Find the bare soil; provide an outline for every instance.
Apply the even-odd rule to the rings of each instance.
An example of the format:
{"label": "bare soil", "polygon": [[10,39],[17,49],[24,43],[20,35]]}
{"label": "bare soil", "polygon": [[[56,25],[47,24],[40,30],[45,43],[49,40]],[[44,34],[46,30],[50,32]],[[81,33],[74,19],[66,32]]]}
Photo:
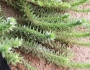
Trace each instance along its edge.
{"label": "bare soil", "polygon": [[[24,58],[24,59],[29,60],[32,65],[33,66],[34,66],[39,70],[90,70],[90,69],[67,69],[63,67],[56,66],[56,65],[50,62],[48,62],[45,60],[41,58],[39,58],[31,54],[32,53],[26,54],[22,51],[18,49],[18,50],[15,51],[20,52],[21,56],[25,57]],[[74,55],[74,56],[73,60],[77,62],[86,62],[84,63],[88,62],[87,63],[89,62],[90,64],[90,48],[89,47],[85,47],[76,45],[73,45],[73,47],[71,49]],[[7,17],[12,17],[12,16],[17,18],[18,16],[19,18],[20,12],[17,11],[19,10],[15,10],[11,7],[7,5],[5,4],[7,3],[1,3],[2,9],[4,13],[6,16]],[[81,18],[82,17],[90,20],[90,13],[80,13],[82,12],[79,13],[71,11],[68,12],[73,16],[71,17],[75,17],[76,19],[76,17]],[[18,64],[15,66],[11,64],[10,66],[12,70],[26,70],[26,69],[23,64]],[[87,39],[82,39],[82,40],[87,42],[88,40],[90,43],[90,38],[85,38]],[[84,8],[89,7],[90,9],[90,4],[87,5],[82,7]],[[82,30],[84,30],[83,27]]]}

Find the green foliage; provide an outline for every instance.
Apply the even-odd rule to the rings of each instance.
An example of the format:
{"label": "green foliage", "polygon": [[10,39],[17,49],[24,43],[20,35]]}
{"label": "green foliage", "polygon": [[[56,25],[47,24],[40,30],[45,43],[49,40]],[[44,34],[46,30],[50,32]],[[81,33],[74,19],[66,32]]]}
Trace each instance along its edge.
{"label": "green foliage", "polygon": [[[90,63],[79,63],[73,62],[69,59],[70,57],[67,56],[67,57],[62,54],[58,55],[53,51],[51,51],[48,49],[47,49],[41,45],[34,42],[24,42],[24,46],[23,44],[22,49],[25,49],[22,51],[26,52],[24,51],[27,50],[30,52],[31,50],[32,52],[33,53],[39,57],[42,57],[48,60],[48,61],[52,61],[51,62],[56,64],[57,65],[61,66],[61,65],[66,67],[75,68],[89,68],[90,67]],[[70,56],[72,54],[68,55]],[[69,53],[69,50],[68,51]]]}
{"label": "green foliage", "polygon": [[[20,46],[22,41],[19,42],[18,38],[22,38],[24,42],[20,48],[24,51],[32,52],[32,54],[34,54],[41,58],[41,57],[60,66],[62,65],[63,66],[73,68],[71,67],[80,68],[89,68],[90,66],[90,64],[88,63],[78,63],[73,62],[70,60],[71,58],[69,54],[71,54],[68,49],[68,44],[76,44],[81,45],[90,46],[89,42],[82,43],[84,42],[82,41],[77,41],[81,38],[89,37],[90,35],[89,26],[90,28],[90,22],[88,21],[84,21],[81,17],[80,19],[76,18],[76,19],[70,17],[70,16],[67,11],[72,10],[78,12],[76,11],[83,12],[90,12],[89,8],[84,10],[80,9],[80,5],[85,4],[87,4],[90,0],[67,0],[69,1],[63,0],[15,0],[17,1],[11,0],[4,0],[4,2],[8,2],[7,3],[15,8],[16,8],[21,12],[23,16],[21,16],[25,22],[21,22],[21,24],[17,24],[16,28],[15,29],[16,21],[12,18],[13,19],[8,18],[5,20],[2,19],[4,18],[0,18],[1,19],[0,22],[1,22],[0,27],[0,34],[3,34],[3,35],[8,37],[12,40],[12,37],[13,38],[17,38],[13,40],[15,40],[15,43],[7,43],[6,45],[12,46],[12,44],[16,47],[15,45]],[[87,28],[88,31],[86,32],[79,31],[75,30],[76,27],[80,27],[78,26],[83,26]],[[6,59],[11,59],[11,55]],[[8,35],[6,35],[3,33],[7,32]],[[15,59],[13,55],[13,59],[14,58],[12,61]],[[15,28],[13,30],[12,32],[12,28]],[[4,41],[6,40],[4,37]],[[7,49],[9,49],[8,47]]]}
{"label": "green foliage", "polygon": [[15,26],[16,22],[14,18],[10,17],[5,20],[4,19],[3,17],[0,17],[0,24],[1,22],[0,27],[0,33],[4,33],[2,32],[7,31],[8,33],[8,31],[13,29]]}
{"label": "green foliage", "polygon": [[0,17],[0,52],[2,53],[3,57],[5,57],[10,65],[10,63],[15,64],[17,64],[15,63],[20,62],[21,58],[20,56],[19,58],[19,54],[15,53],[12,51],[14,48],[18,48],[18,45],[19,47],[22,43],[22,40],[19,40],[17,37],[16,39],[12,38],[8,38],[5,34],[9,32],[11,30],[12,31],[14,27],[15,29],[16,21],[13,17],[8,17],[6,20],[2,17]]}
{"label": "green foliage", "polygon": [[29,63],[29,61],[25,60],[27,61],[23,60],[22,61],[24,65],[27,69],[28,70],[38,70],[36,68]]}
{"label": "green foliage", "polygon": [[77,6],[87,2],[89,0],[82,0],[78,1],[74,3],[70,4],[73,6]]}
{"label": "green foliage", "polygon": [[33,42],[24,42],[24,46],[23,44],[22,49],[25,48],[23,49],[30,51],[28,52],[33,51],[31,52],[35,54],[39,57],[42,57],[48,60],[49,61],[50,61],[58,65],[63,65],[68,64],[69,60],[67,57],[63,57],[63,55],[58,56],[55,52],[54,54],[54,51],[49,51],[51,50],[47,49],[41,45],[36,43],[32,41]]}
{"label": "green foliage", "polygon": [[[14,31],[14,34],[17,33],[21,32],[22,34],[21,35],[22,38],[24,36],[24,39],[26,37],[27,38],[28,36],[30,36],[28,39],[29,41],[30,39],[34,38],[33,40],[35,41],[35,40],[41,41],[42,39],[44,41],[48,39],[54,39],[54,33],[50,33],[50,32],[47,33],[46,32],[41,33],[41,32],[38,32],[38,29],[37,30],[35,30],[25,26],[19,26],[19,27],[17,27],[17,31]],[[23,35],[23,34],[25,34]],[[35,40],[34,39],[35,39]]]}

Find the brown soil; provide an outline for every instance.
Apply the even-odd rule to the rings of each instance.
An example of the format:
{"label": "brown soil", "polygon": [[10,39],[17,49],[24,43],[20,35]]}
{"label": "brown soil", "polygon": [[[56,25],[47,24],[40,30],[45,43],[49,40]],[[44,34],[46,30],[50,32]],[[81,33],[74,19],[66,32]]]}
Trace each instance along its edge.
{"label": "brown soil", "polygon": [[[19,53],[25,58],[23,59],[29,60],[32,66],[34,66],[39,70],[67,70],[66,68],[62,67],[59,67],[52,63],[48,62],[45,60],[41,58],[39,58],[31,54],[32,53],[26,54],[20,50],[16,50],[17,52],[21,52]],[[73,60],[77,62],[89,62],[90,64],[90,54],[89,56],[90,52],[90,48],[89,47],[85,47],[74,45],[73,46],[71,49],[75,56],[74,56]],[[15,17],[19,17],[20,13],[18,12],[16,11],[18,10],[15,10],[11,7],[6,5],[6,3],[1,3],[2,9],[6,16],[7,17],[11,17],[11,16]],[[85,18],[90,19],[90,13],[84,13],[86,14],[82,13],[79,13],[71,11],[70,10],[70,14],[74,17],[78,17],[78,18],[82,17]],[[23,64],[17,64],[16,66],[12,65],[10,65],[11,69],[14,70],[26,70]],[[83,40],[85,41],[90,41],[90,38],[86,38],[86,39]],[[68,69],[69,70],[82,70],[80,69]],[[86,7],[86,6],[90,8],[90,4],[82,7]],[[90,70],[90,69],[81,69],[84,70]]]}

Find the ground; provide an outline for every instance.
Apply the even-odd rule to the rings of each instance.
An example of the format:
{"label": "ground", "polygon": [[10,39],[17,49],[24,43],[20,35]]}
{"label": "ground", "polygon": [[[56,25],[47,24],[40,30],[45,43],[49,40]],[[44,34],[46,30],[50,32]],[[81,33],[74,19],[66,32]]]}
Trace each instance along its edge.
{"label": "ground", "polygon": [[[38,70],[90,70],[90,69],[67,69],[63,67],[59,67],[56,65],[52,63],[48,62],[45,60],[37,57],[31,54],[32,53],[26,54],[22,51],[18,49],[17,48],[16,52],[20,52],[20,53],[24,58],[25,59],[30,61],[31,65],[35,66]],[[76,45],[72,45],[72,48],[70,48],[74,55],[73,61],[80,62],[90,62],[90,54],[89,56],[90,52],[90,48],[89,47],[85,47]],[[21,12],[19,12],[16,10],[15,10],[11,7],[7,5],[5,4],[7,3],[1,3],[2,9],[4,13],[6,16],[6,17],[10,17],[14,16],[15,17],[19,17],[20,13]],[[79,13],[71,11],[68,12],[74,17],[78,17],[78,18],[82,17],[90,20],[90,13]],[[14,70],[26,70],[24,66],[22,65],[24,64],[17,64],[16,66],[12,65],[10,65],[11,69]],[[84,5],[83,8],[88,8],[89,7],[90,9],[90,4],[86,4],[88,5]],[[83,38],[80,40],[86,41],[90,41],[90,38],[83,39]],[[79,30],[86,31],[85,28],[81,27],[83,28],[80,28],[77,30],[81,29]]]}

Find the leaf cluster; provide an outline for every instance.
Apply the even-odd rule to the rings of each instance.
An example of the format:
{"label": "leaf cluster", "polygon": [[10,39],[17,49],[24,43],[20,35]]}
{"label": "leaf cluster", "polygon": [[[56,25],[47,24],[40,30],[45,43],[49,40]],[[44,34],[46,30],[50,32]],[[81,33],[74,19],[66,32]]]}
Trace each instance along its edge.
{"label": "leaf cluster", "polygon": [[[88,63],[79,63],[71,62],[70,57],[71,52],[69,52],[68,48],[69,44],[73,44],[72,45],[76,44],[81,45],[90,46],[89,42],[82,43],[84,42],[80,41],[77,41],[81,38],[89,37],[90,36],[90,32],[88,28],[86,27],[90,27],[87,25],[90,25],[90,22],[82,19],[83,18],[78,19],[78,18],[75,19],[71,18],[69,14],[67,14],[67,11],[70,10],[82,12],[89,12],[90,10],[88,9],[89,10],[75,9],[77,8],[81,5],[90,2],[89,0],[67,0],[69,1],[63,0],[16,0],[16,2],[12,0],[4,0],[4,2],[8,2],[7,3],[15,8],[16,8],[21,12],[23,16],[21,16],[25,22],[21,22],[21,24],[17,24],[17,27],[12,30],[14,31],[11,31],[7,34],[9,34],[9,37],[17,38],[21,38],[25,41],[24,42],[21,47],[22,50],[25,51],[31,52],[36,55],[36,56],[41,57],[60,66],[61,65],[67,67],[86,68],[90,67],[90,64]],[[8,19],[4,22],[6,24],[0,24],[1,28],[1,32],[4,29],[8,28],[10,30],[14,27],[15,23],[13,19],[8,21]],[[79,27],[82,26],[83,26],[87,28],[88,30],[88,32],[84,32],[75,30],[75,28]],[[14,24],[10,23],[13,22]],[[8,27],[7,26],[8,24]]]}

